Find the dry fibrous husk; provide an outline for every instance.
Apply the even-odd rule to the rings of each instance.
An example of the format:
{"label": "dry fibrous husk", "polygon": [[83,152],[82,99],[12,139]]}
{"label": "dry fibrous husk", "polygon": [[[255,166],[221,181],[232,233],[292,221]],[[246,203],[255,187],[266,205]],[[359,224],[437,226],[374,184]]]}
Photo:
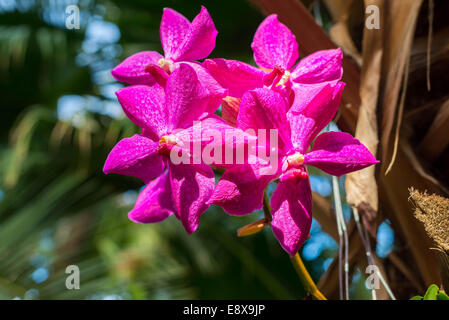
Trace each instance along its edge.
{"label": "dry fibrous husk", "polygon": [[410,197],[413,201],[415,206],[414,216],[423,223],[426,231],[430,237],[434,240],[437,245],[448,253],[449,253],[449,199],[434,194],[429,196],[426,192],[422,193],[412,188],[410,190]]}
{"label": "dry fibrous husk", "polygon": [[412,188],[410,190],[410,197],[413,201],[415,206],[414,214],[417,219],[423,223],[426,231],[431,238],[435,241],[437,248],[432,248],[436,250],[443,286],[446,291],[449,290],[449,199],[434,194],[429,196],[426,192],[422,193]]}

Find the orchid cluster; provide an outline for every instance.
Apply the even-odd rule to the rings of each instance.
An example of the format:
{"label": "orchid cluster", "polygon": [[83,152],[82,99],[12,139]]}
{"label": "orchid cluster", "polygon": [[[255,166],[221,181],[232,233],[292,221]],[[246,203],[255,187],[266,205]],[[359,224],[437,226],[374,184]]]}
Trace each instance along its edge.
{"label": "orchid cluster", "polygon": [[[198,228],[201,216],[211,204],[221,206],[229,215],[246,215],[262,208],[265,189],[270,182],[277,181],[277,186],[271,198],[272,230],[283,249],[293,256],[299,249],[310,231],[312,216],[312,197],[307,166],[312,165],[329,174],[339,176],[367,167],[378,162],[364,145],[347,133],[339,132],[320,133],[336,114],[345,84],[340,80],[343,74],[341,49],[319,51],[297,62],[299,56],[298,45],[292,32],[273,15],[268,16],[258,28],[251,46],[257,67],[236,60],[216,59],[204,59],[214,50],[217,31],[207,9],[203,7],[192,22],[172,9],[164,9],[160,29],[161,41],[164,55],[153,51],[139,52],[129,57],[112,70],[112,75],[119,81],[130,84],[116,93],[126,115],[131,121],[142,129],[141,133],[122,140],[113,148],[105,163],[104,172],[133,176],[141,179],[146,185],[139,195],[134,207],[128,217],[137,223],[156,223],[174,214],[190,235]],[[255,149],[268,150],[276,157],[276,161],[268,161],[257,152],[255,156],[247,156],[242,163],[224,163],[218,148],[236,149],[241,148],[254,149],[254,140],[258,140]],[[217,160],[211,163],[194,157],[189,146],[196,143],[203,150],[211,150]],[[210,131],[218,132],[223,138],[230,129],[241,143],[224,139],[210,139]],[[276,131],[276,139],[260,139],[254,133],[262,130]],[[190,161],[185,162],[173,161],[173,156],[185,151]],[[225,171],[216,185],[213,168],[221,168]],[[200,134],[195,134],[196,124],[200,124]],[[222,118],[215,114],[221,105]]]}

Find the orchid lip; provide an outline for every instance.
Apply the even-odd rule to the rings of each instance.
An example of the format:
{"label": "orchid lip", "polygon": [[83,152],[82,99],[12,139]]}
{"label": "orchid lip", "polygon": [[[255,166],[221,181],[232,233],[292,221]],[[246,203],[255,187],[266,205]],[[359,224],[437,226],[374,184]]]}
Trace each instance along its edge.
{"label": "orchid lip", "polygon": [[287,170],[287,171],[280,175],[279,179],[281,182],[289,180],[297,180],[304,179],[308,178],[308,174],[304,167],[300,168],[295,168]]}
{"label": "orchid lip", "polygon": [[301,179],[307,179],[308,175],[304,165],[304,155],[299,152],[296,152],[286,157],[283,163],[282,169],[282,173],[279,178],[280,181],[284,181],[292,179],[296,180]]}
{"label": "orchid lip", "polygon": [[291,76],[291,72],[282,67],[278,65],[277,65],[272,69],[262,69],[265,70],[270,73],[266,76],[266,78],[267,86],[271,88],[274,87],[282,87],[286,86],[289,81]]}

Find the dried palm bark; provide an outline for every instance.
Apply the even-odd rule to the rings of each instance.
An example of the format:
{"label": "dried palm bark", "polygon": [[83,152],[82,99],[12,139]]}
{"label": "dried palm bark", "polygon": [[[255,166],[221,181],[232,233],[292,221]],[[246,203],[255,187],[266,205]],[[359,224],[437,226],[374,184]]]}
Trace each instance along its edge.
{"label": "dried palm bark", "polygon": [[356,63],[360,67],[362,63],[362,57],[351,36],[351,29],[358,26],[363,18],[357,11],[363,10],[363,1],[347,0],[325,0],[326,5],[329,10],[334,22],[335,22],[330,29],[329,35],[333,42],[334,42],[340,47],[341,47],[345,54],[353,58]]}
{"label": "dried palm bark", "polygon": [[[378,138],[377,113],[378,99],[382,65],[384,29],[379,30],[364,28],[362,48],[364,62],[361,69],[361,79],[360,90],[361,104],[359,108],[359,115],[355,135],[376,157],[379,140]],[[369,222],[377,219],[378,207],[378,196],[377,183],[375,177],[375,167],[370,167],[348,175],[346,182],[347,202],[353,206],[358,208],[365,226],[373,235],[377,227]],[[385,8],[385,0],[365,0],[365,6],[374,5],[378,6],[381,13]],[[381,26],[383,23],[383,18],[386,15],[381,15]]]}
{"label": "dried palm bark", "polygon": [[[382,66],[383,90],[383,100],[381,104],[381,146],[382,168],[384,172],[387,166],[392,162],[391,158],[394,153],[395,140],[392,136],[393,132],[393,128],[396,119],[396,128],[399,128],[402,115],[403,102],[399,102],[401,90],[401,86],[407,79],[408,73],[405,72],[409,59],[418,16],[423,0],[405,0],[403,1],[387,1],[384,10],[385,16],[383,29],[385,30],[385,34],[383,44],[384,50]],[[402,92],[404,96],[407,84],[405,83]]]}
{"label": "dried palm bark", "polygon": [[432,162],[436,161],[447,148],[449,145],[449,99],[442,104],[429,129],[423,139],[419,145],[420,152],[425,155],[426,159]]}
{"label": "dried palm bark", "polygon": [[[365,226],[369,229],[374,243],[378,224],[385,218],[389,218],[396,234],[397,248],[383,263],[387,278],[398,298],[408,298],[417,292],[418,288],[441,282],[435,252],[431,250],[432,241],[422,226],[412,215],[408,198],[408,187],[413,187],[448,196],[449,169],[446,165],[449,161],[449,109],[447,84],[449,80],[449,22],[444,15],[449,9],[449,2],[442,0],[434,0],[434,12],[428,1],[418,0],[389,1],[381,0],[365,0],[364,7],[373,4],[379,7],[381,15],[381,28],[377,30],[366,30],[362,12],[357,5],[349,6],[350,1],[324,1],[335,23],[331,30],[331,38],[323,31],[300,1],[252,0],[265,14],[274,13],[295,33],[303,55],[319,50],[340,46],[345,51],[344,70],[344,81],[348,83],[341,110],[341,118],[337,114],[338,124],[342,130],[353,133],[382,160],[382,165],[374,169],[369,169],[347,176],[347,201],[359,209]],[[332,266],[320,282],[322,288],[328,286],[330,298],[339,296],[334,289],[338,281],[338,268]],[[351,240],[351,263],[359,265],[365,258],[363,246],[358,247],[357,240]],[[317,218],[325,223],[329,233],[335,237],[336,223],[319,213]],[[356,233],[352,232],[349,238],[357,239]],[[427,93],[429,78],[432,90]],[[390,164],[390,172],[385,176],[385,172]],[[320,201],[313,201],[317,208]],[[433,40],[429,41],[429,29]],[[359,51],[362,59],[358,58]]]}

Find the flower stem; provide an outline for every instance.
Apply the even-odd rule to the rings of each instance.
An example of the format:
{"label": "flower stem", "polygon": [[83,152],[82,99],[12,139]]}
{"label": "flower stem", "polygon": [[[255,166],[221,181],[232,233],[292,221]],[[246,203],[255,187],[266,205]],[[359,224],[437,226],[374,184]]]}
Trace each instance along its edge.
{"label": "flower stem", "polygon": [[[318,300],[327,300],[325,296],[320,292],[310,275],[305,266],[298,252],[296,255],[292,259],[292,263],[305,289],[314,297]],[[266,219],[271,222],[272,218],[270,205],[269,204],[269,200],[265,189],[263,201],[263,208]]]}
{"label": "flower stem", "polygon": [[265,216],[266,219],[270,222],[272,221],[271,210],[271,209],[268,197],[266,190],[264,191],[263,204],[263,208]]}
{"label": "flower stem", "polygon": [[296,253],[294,257],[292,259],[292,263],[302,283],[305,288],[312,296],[318,300],[327,300],[325,296],[320,292],[310,275],[307,270],[299,254],[300,253]]}

